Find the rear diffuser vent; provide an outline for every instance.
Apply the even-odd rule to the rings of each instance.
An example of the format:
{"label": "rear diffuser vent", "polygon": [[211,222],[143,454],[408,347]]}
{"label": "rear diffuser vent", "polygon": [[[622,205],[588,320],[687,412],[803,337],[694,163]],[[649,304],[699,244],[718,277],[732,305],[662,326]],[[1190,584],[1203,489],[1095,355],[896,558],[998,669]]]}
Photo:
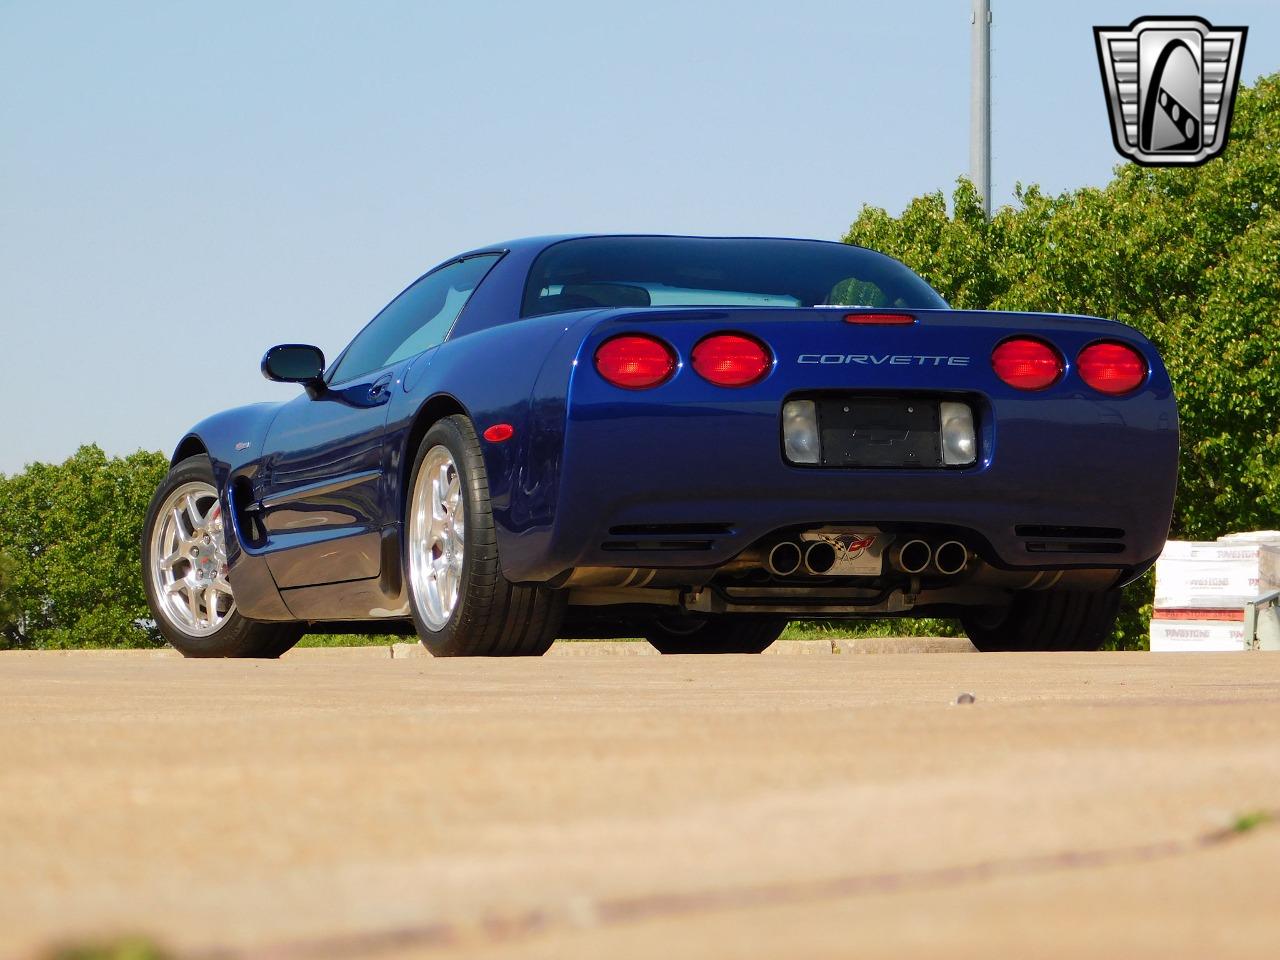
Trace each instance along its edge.
{"label": "rear diffuser vent", "polygon": [[1074,541],[1026,541],[1027,552],[1038,553],[1110,554],[1122,553],[1126,546],[1120,542],[1090,541],[1084,542]]}
{"label": "rear diffuser vent", "polygon": [[613,526],[609,531],[610,536],[627,539],[608,540],[601,544],[602,550],[618,552],[664,552],[709,551],[714,547],[714,540],[705,538],[725,536],[732,532],[733,523],[644,523]]}
{"label": "rear diffuser vent", "polygon": [[1094,539],[1111,540],[1124,538],[1125,531],[1119,528],[1064,525],[1016,525],[1015,530],[1016,536],[1028,538]]}
{"label": "rear diffuser vent", "polygon": [[637,536],[641,535],[662,536],[672,536],[721,535],[730,533],[733,525],[729,523],[683,523],[661,524],[649,523],[647,524],[631,524],[615,526],[609,529],[610,536]]}
{"label": "rear diffuser vent", "polygon": [[1072,525],[1016,525],[1015,530],[1016,535],[1026,539],[1025,546],[1027,551],[1033,553],[1066,554],[1115,554],[1124,552],[1125,544],[1121,541],[1125,534],[1124,530],[1119,528]]}
{"label": "rear diffuser vent", "polygon": [[604,551],[619,552],[664,552],[707,551],[712,549],[713,542],[708,540],[664,540],[655,539],[651,540],[609,540],[602,543],[601,547]]}

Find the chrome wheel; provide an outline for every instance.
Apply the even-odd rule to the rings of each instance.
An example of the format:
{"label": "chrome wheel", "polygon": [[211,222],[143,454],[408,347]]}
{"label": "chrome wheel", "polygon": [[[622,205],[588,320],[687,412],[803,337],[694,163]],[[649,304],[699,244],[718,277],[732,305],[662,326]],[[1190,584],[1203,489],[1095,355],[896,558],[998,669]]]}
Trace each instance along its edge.
{"label": "chrome wheel", "polygon": [[409,583],[420,614],[430,630],[439,631],[447,624],[457,604],[462,576],[465,548],[465,516],[459,471],[449,450],[444,445],[436,445],[427,452],[418,471],[409,505]]}
{"label": "chrome wheel", "polygon": [[227,559],[221,507],[215,488],[206,482],[188,482],[177,487],[166,499],[158,512],[151,534],[151,574],[159,613],[176,629],[189,636],[200,637],[211,635],[222,627],[235,608],[231,588],[226,578]]}

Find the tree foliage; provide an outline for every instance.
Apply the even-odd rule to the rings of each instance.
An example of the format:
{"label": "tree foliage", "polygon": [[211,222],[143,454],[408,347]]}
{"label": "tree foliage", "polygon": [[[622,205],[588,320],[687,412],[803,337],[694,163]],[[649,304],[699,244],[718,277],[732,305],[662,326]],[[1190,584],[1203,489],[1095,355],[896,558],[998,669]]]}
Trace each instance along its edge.
{"label": "tree foliage", "polygon": [[125,458],[107,458],[97,445],[84,446],[60,465],[35,463],[13,476],[0,475],[0,647],[158,646],[159,636],[142,625],[149,619],[141,581],[140,541],[148,501],[169,467],[160,453],[139,452]]}
{"label": "tree foliage", "polygon": [[[974,187],[962,179],[954,192],[950,212],[941,191],[914,199],[899,217],[865,206],[844,239],[897,256],[928,279],[954,307],[1089,314],[1117,319],[1140,329],[1162,351],[1178,396],[1181,434],[1180,484],[1171,535],[1180,538],[1214,538],[1228,531],[1280,527],[1280,73],[1240,90],[1229,144],[1224,156],[1198,168],[1146,168],[1123,163],[1105,188],[1083,188],[1051,197],[1034,186],[1017,188],[1017,202],[985,220]],[[1144,632],[1132,609],[1122,628],[1121,642],[1129,646]]]}

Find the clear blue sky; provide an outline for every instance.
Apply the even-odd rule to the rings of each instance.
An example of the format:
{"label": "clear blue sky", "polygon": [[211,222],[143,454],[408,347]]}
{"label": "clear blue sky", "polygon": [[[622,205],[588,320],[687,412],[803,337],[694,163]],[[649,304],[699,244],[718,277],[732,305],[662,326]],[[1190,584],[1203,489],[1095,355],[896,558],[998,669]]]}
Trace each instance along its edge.
{"label": "clear blue sky", "polygon": [[[838,239],[865,202],[897,212],[916,194],[950,187],[967,166],[969,0],[728,2],[567,0],[470,3],[389,2],[109,3],[0,0],[0,471],[13,472],[30,460],[59,460],[91,440],[113,453],[172,448],[185,428],[206,414],[237,403],[291,397],[296,388],[262,381],[258,358],[275,341],[314,341],[332,355],[399,289],[432,264],[463,248],[528,234],[585,230],[789,235]],[[996,202],[1009,202],[1016,180],[1056,190],[1106,182],[1115,164],[1090,28],[1149,14],[1198,13],[1216,23],[1250,25],[1243,78],[1280,69],[1280,2],[1160,3],[994,1],[994,177]]]}

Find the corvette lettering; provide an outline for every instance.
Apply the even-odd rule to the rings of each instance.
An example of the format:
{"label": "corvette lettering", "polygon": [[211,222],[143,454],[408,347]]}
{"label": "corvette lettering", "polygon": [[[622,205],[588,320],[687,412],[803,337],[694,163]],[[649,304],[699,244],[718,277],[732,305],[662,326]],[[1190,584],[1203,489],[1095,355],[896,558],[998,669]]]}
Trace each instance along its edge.
{"label": "corvette lettering", "polygon": [[904,366],[944,366],[965,367],[970,365],[971,358],[967,356],[916,355],[800,354],[797,362],[803,364],[816,364],[833,365],[844,364]]}

